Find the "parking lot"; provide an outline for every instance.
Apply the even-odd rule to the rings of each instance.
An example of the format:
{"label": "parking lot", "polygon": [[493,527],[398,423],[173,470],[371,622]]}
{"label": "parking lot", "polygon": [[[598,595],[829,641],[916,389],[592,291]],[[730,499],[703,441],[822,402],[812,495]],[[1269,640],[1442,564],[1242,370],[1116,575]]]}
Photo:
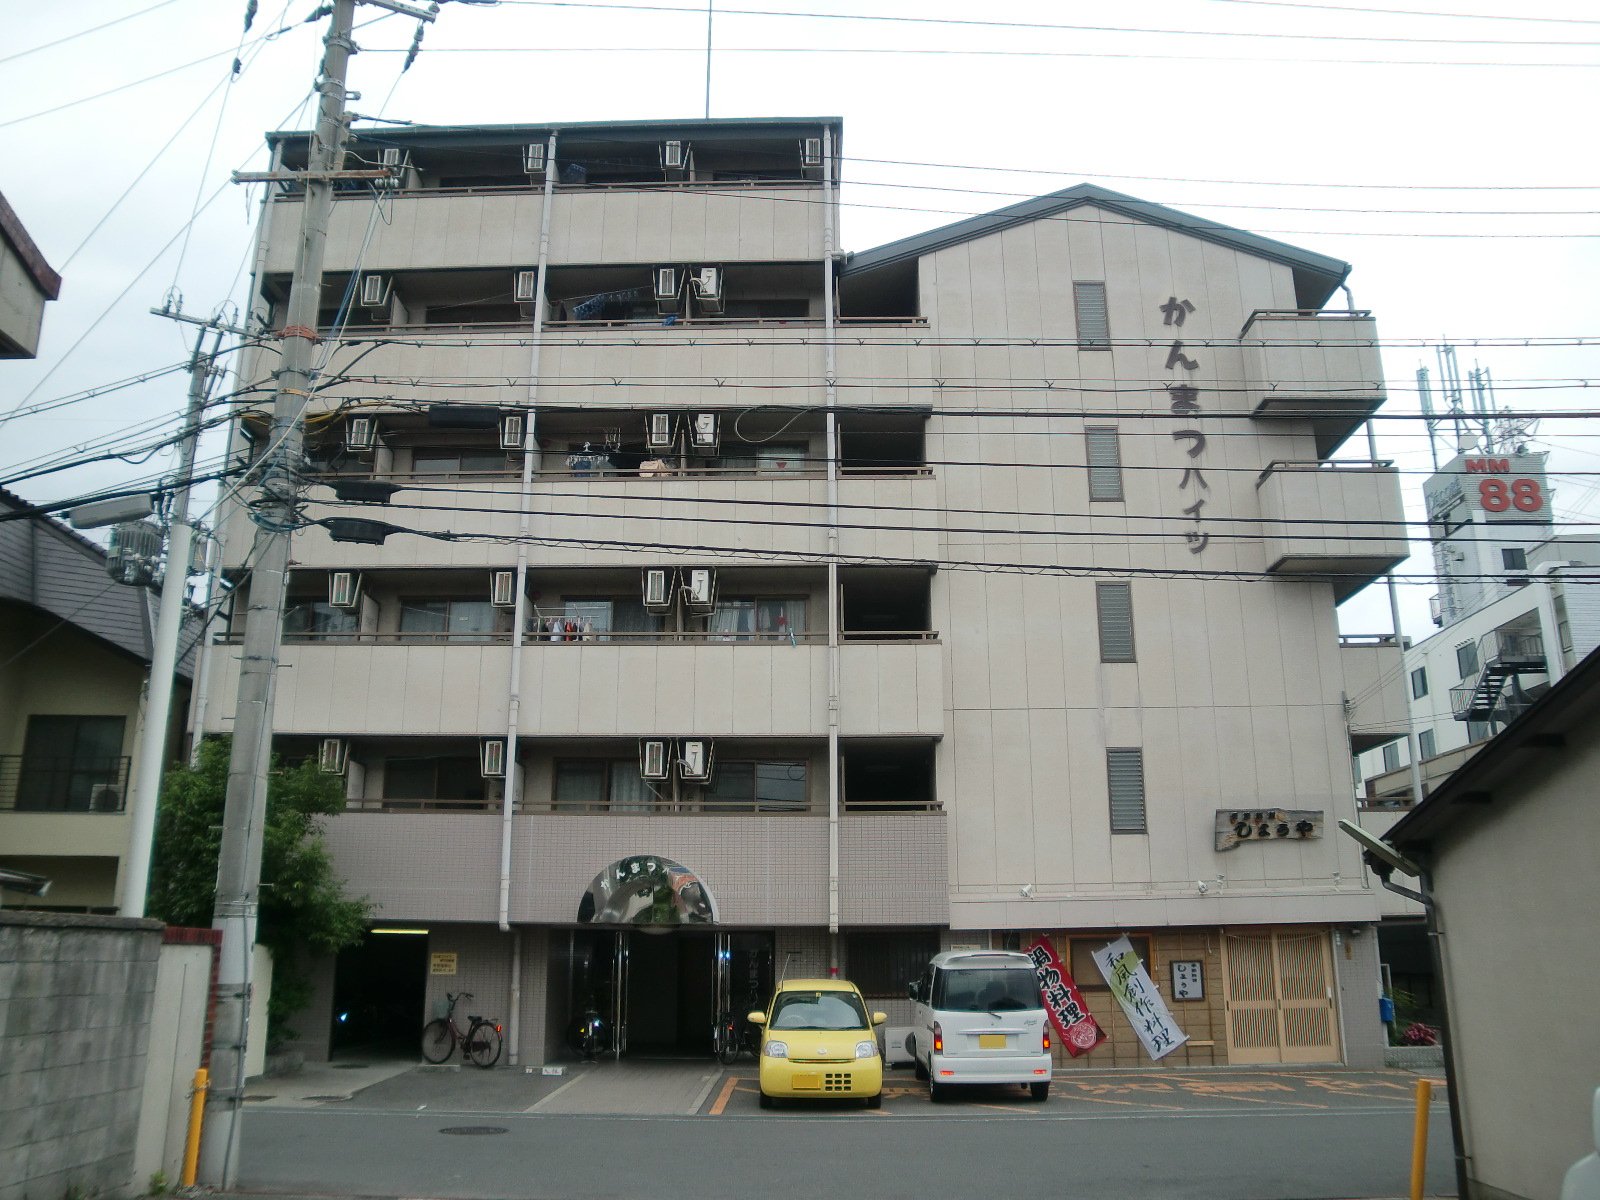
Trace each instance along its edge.
{"label": "parking lot", "polygon": [[[1156,1069],[1057,1072],[1047,1102],[1035,1103],[1021,1087],[975,1087],[957,1090],[951,1102],[934,1105],[908,1067],[886,1071],[883,1108],[869,1112],[855,1101],[799,1101],[760,1111],[756,1064],[745,1060],[726,1068],[710,1060],[632,1059],[563,1066],[559,1075],[545,1075],[541,1069],[430,1067],[404,1061],[347,1061],[309,1066],[300,1075],[252,1081],[246,1095],[251,1108],[335,1108],[398,1112],[737,1117],[926,1117],[938,1114],[1006,1115],[1018,1118],[1099,1114],[1212,1114],[1250,1110],[1349,1112],[1400,1109],[1413,1104],[1418,1074],[1396,1070],[1218,1068],[1185,1072]],[[1443,1079],[1433,1078],[1435,1107],[1444,1104]]]}

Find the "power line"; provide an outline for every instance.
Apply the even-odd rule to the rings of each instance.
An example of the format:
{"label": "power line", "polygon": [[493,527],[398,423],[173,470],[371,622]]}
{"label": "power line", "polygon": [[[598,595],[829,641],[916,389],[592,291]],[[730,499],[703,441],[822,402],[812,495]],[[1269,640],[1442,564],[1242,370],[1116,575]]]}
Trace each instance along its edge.
{"label": "power line", "polygon": [[[1341,34],[1320,30],[1312,34],[1261,30],[1170,29],[1103,25],[1007,21],[971,18],[918,17],[894,15],[718,7],[717,15],[813,20],[867,22],[899,25],[1017,30],[1036,32],[1147,34],[1168,37],[1247,38],[1267,40],[1320,41],[1399,44],[1519,46],[1542,47],[1592,47],[1600,43],[1563,40],[1529,40]],[[614,13],[647,12],[703,17],[704,9],[662,4],[615,4],[584,0],[499,0],[505,6],[580,9]]]}
{"label": "power line", "polygon": [[[1287,576],[1270,572],[1229,569],[1118,567],[937,558],[912,558],[867,554],[831,554],[824,550],[815,551],[666,542],[633,539],[625,540],[541,535],[522,539],[515,535],[454,531],[432,531],[389,525],[388,533],[409,534],[444,541],[512,543],[522,540],[534,545],[648,552],[677,555],[696,554],[723,558],[732,557],[755,561],[790,560],[822,565],[835,558],[843,565],[895,566],[924,569],[932,565],[944,570],[1086,578],[1196,578],[1217,581],[1266,582],[1281,586],[1286,582],[1328,582],[1342,579],[1371,580],[1368,573],[1329,571],[1301,576]],[[1586,585],[1600,583],[1600,574],[1563,575],[1563,581]],[[1438,577],[1432,575],[1396,576],[1397,581],[1435,586]],[[1503,573],[1493,575],[1452,577],[1463,582],[1501,580]],[[322,521],[306,521],[302,527],[321,525]],[[1182,543],[1182,535],[1174,535],[1175,548]]]}
{"label": "power line", "polygon": [[[1249,65],[1331,65],[1551,70],[1556,69],[1595,69],[1600,63],[1534,61],[1342,58],[1139,53],[1116,51],[1073,51],[960,48],[861,47],[781,46],[718,46],[719,54],[748,54],[913,57],[986,57],[1010,59],[1071,59],[1237,63]],[[435,47],[433,54],[516,54],[523,55],[574,54],[621,55],[703,55],[705,47],[622,46],[618,45],[574,46]],[[407,53],[401,48],[371,48],[366,53]]]}
{"label": "power line", "polygon": [[1208,0],[1208,2],[1247,5],[1260,7],[1390,16],[1549,23],[1562,24],[1600,25],[1600,20],[1594,19],[1498,14],[1440,12],[1428,10],[1386,9],[1301,2],[1297,0]]}
{"label": "power line", "polygon": [[160,0],[162,1],[139,11],[109,20],[100,24],[37,46],[0,58],[0,66],[31,55],[101,31],[111,27],[134,19],[168,6],[177,0]]}

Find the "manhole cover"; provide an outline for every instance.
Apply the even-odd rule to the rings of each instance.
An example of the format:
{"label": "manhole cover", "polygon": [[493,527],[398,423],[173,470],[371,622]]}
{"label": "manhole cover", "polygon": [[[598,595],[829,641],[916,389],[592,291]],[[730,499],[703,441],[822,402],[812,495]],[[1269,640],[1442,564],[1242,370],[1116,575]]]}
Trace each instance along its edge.
{"label": "manhole cover", "polygon": [[442,1128],[439,1132],[447,1135],[464,1136],[484,1136],[502,1134],[508,1131],[507,1127],[480,1125],[476,1126],[459,1126]]}
{"label": "manhole cover", "polygon": [[302,1098],[307,1101],[330,1102],[342,1102],[351,1099],[346,1095],[310,1095]]}

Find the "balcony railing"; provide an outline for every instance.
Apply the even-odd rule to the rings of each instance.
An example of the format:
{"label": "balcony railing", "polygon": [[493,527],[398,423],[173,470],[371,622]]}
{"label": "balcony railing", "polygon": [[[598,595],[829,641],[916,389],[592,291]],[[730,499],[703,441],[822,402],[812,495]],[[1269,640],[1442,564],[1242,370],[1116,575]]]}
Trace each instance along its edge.
{"label": "balcony railing", "polygon": [[28,755],[2,755],[0,759],[0,811],[41,812],[121,813],[125,809],[130,759],[125,757],[83,758]]}
{"label": "balcony railing", "polygon": [[[525,635],[525,645],[613,644],[628,645],[826,645],[826,632],[669,631],[555,631],[530,627]],[[329,646],[367,645],[372,646],[510,645],[512,633],[507,630],[464,632],[321,632],[285,633],[283,644]],[[840,636],[842,642],[869,643],[939,642],[938,630],[842,630]],[[243,645],[243,634],[221,634],[214,642],[219,645]]]}

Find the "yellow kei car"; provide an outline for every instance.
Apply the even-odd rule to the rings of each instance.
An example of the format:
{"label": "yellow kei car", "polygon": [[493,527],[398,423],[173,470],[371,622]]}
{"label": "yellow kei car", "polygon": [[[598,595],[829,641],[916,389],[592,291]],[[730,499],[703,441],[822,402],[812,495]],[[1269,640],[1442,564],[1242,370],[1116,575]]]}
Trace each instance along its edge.
{"label": "yellow kei car", "polygon": [[883,1068],[875,1027],[888,1020],[883,1012],[869,1012],[857,987],[840,979],[796,979],[779,984],[767,1012],[748,1013],[748,1021],[763,1028],[759,1061],[760,1106],[769,1109],[777,1098],[862,1098],[869,1109],[881,1107]]}

